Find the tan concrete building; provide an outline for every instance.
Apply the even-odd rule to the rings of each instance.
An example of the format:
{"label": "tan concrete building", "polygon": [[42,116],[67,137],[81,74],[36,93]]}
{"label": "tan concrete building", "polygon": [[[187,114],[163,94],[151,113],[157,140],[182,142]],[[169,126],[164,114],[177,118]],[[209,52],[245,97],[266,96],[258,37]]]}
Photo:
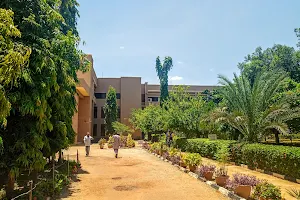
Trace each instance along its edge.
{"label": "tan concrete building", "polygon": [[[77,94],[76,98],[78,105],[78,111],[73,118],[73,125],[74,129],[77,134],[76,142],[82,142],[84,135],[89,131],[94,138],[98,139],[105,136],[105,129],[103,108],[105,104],[107,92],[110,86],[116,88],[118,109],[118,117],[120,122],[129,125],[128,119],[130,118],[131,112],[134,109],[142,108],[150,104],[150,103],[155,104],[159,103],[160,91],[160,86],[146,83],[141,83],[141,77],[132,77],[110,78],[97,78],[93,68],[89,72],[83,73],[78,73],[78,77],[80,82],[77,86]],[[190,85],[188,89],[188,93],[195,94],[200,93],[206,90],[212,90],[218,86],[198,86]],[[142,134],[138,131],[132,134],[134,139],[142,139]],[[172,91],[173,86],[169,85],[169,91]],[[90,61],[93,62],[92,56],[89,56]]]}

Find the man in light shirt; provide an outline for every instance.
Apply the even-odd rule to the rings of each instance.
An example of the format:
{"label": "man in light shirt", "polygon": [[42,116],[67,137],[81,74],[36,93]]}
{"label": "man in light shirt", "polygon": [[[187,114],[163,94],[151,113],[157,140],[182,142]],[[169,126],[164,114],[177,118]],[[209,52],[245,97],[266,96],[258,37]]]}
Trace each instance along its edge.
{"label": "man in light shirt", "polygon": [[89,156],[91,142],[91,140],[95,139],[91,136],[90,137],[90,133],[88,131],[87,134],[84,138],[85,149],[86,151],[86,156]]}

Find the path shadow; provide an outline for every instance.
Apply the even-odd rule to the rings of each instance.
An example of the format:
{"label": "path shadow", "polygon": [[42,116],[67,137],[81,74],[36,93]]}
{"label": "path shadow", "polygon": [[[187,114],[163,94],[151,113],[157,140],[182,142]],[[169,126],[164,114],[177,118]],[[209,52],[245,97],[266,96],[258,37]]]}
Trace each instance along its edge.
{"label": "path shadow", "polygon": [[78,170],[77,174],[91,174],[89,172],[81,168],[79,169]]}

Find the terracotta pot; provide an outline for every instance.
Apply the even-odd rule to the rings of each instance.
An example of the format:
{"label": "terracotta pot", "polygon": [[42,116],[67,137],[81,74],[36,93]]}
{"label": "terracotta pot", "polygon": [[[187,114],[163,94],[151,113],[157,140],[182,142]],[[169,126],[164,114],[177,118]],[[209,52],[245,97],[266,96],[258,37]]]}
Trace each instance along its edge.
{"label": "terracotta pot", "polygon": [[105,147],[102,145],[100,145],[100,149],[103,149]]}
{"label": "terracotta pot", "polygon": [[216,181],[217,185],[222,186],[220,187],[224,187],[226,184],[226,182],[229,178],[229,176],[218,176],[220,177],[216,177]]}
{"label": "terracotta pot", "polygon": [[211,171],[209,172],[205,172],[204,174],[204,178],[207,180],[212,181],[213,180],[212,176],[213,178],[213,173],[215,173]]}
{"label": "terracotta pot", "polygon": [[196,170],[196,166],[190,165],[189,164],[189,169],[191,172],[195,172]]}
{"label": "terracotta pot", "polygon": [[113,146],[112,145],[108,145],[108,148],[112,148]]}
{"label": "terracotta pot", "polygon": [[251,186],[245,185],[239,185],[239,186],[235,188],[234,193],[240,196],[241,197],[246,198],[244,199],[248,199],[250,197],[251,191]]}
{"label": "terracotta pot", "polygon": [[260,197],[259,200],[267,200],[263,197]]}
{"label": "terracotta pot", "polygon": [[180,166],[186,168],[188,166],[183,162],[181,160],[180,165]]}
{"label": "terracotta pot", "polygon": [[33,197],[33,200],[37,200],[37,197]]}

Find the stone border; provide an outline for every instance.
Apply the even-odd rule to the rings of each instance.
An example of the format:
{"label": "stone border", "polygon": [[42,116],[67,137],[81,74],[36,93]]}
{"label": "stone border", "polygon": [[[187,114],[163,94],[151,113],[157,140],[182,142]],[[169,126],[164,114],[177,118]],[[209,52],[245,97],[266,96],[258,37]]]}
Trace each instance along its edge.
{"label": "stone border", "polygon": [[161,156],[157,154],[151,152],[145,149],[148,152],[152,154],[158,158],[166,162],[167,162],[176,167],[181,171],[182,171],[185,173],[186,173],[192,177],[207,184],[207,185],[216,190],[217,190],[225,196],[231,199],[236,200],[247,200],[235,194],[231,191],[227,190],[227,189],[220,186],[215,183],[216,182],[210,181],[206,181],[206,179],[202,177],[201,177],[185,168],[182,167],[178,165],[173,165],[172,162],[166,159],[165,159]]}

